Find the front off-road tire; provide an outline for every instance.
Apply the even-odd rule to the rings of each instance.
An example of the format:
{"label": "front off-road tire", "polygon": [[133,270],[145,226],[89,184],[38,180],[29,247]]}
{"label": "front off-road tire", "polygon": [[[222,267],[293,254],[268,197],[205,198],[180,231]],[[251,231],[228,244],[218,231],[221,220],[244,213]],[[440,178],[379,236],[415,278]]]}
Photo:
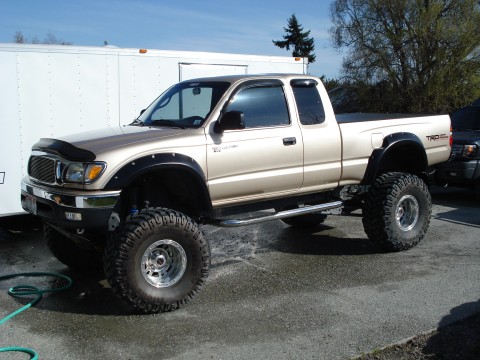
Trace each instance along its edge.
{"label": "front off-road tire", "polygon": [[423,239],[429,226],[431,213],[431,197],[427,186],[423,180],[412,174],[398,172],[384,173],[378,178],[368,191],[363,208],[363,225],[368,238],[383,249],[389,251],[399,251],[408,249],[416,245]]}
{"label": "front off-road tire", "polygon": [[101,250],[97,250],[92,247],[80,246],[71,239],[61,233],[48,224],[44,224],[43,233],[47,246],[52,254],[61,262],[71,268],[81,270],[97,270],[102,268],[102,254]]}
{"label": "front off-road tire", "polygon": [[201,229],[192,219],[183,214],[173,210],[162,208],[156,208],[142,211],[127,222],[119,233],[107,240],[104,264],[106,277],[113,291],[132,308],[137,312],[148,313],[154,313],[174,310],[185,304],[195,296],[202,287],[208,275],[210,264],[210,249]]}

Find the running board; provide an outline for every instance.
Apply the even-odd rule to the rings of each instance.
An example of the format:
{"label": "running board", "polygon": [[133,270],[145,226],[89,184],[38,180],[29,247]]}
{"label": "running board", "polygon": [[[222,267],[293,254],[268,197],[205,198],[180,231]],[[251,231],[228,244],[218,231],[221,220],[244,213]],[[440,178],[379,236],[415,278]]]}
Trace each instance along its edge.
{"label": "running board", "polygon": [[342,201],[336,201],[334,202],[310,206],[306,206],[289,210],[281,211],[270,215],[266,215],[254,218],[240,219],[214,219],[213,225],[221,227],[237,227],[256,224],[273,220],[281,219],[318,212],[338,208],[344,205]]}

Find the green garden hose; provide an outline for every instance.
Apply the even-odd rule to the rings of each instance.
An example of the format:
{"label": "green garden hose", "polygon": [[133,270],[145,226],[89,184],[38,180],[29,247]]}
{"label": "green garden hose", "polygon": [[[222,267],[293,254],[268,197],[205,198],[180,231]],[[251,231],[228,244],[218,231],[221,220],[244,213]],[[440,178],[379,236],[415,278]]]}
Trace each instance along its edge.
{"label": "green garden hose", "polygon": [[[40,289],[31,285],[18,285],[11,287],[7,293],[13,297],[19,298],[31,295],[37,295],[34,299],[27,304],[8,315],[2,319],[0,319],[0,326],[15,316],[38,303],[42,298],[45,293],[59,292],[67,289],[72,286],[72,280],[67,276],[58,273],[40,272],[29,272],[27,273],[22,273],[0,276],[0,281],[1,281],[17,277],[56,277],[65,280],[66,284],[62,287],[47,289]],[[6,347],[0,348],[0,352],[21,352],[31,355],[30,359],[34,360],[38,359],[38,355],[31,349],[19,347]]]}

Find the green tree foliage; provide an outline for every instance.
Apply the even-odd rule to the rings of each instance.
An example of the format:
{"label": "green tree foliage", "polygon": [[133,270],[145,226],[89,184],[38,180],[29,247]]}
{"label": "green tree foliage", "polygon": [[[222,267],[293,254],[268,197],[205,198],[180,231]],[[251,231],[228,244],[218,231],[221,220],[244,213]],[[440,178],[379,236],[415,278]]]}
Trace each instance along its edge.
{"label": "green tree foliage", "polygon": [[328,78],[324,75],[323,74],[320,78],[327,91],[333,90],[339,86],[340,86],[340,82],[338,79],[332,78]]}
{"label": "green tree foliage", "polygon": [[480,96],[480,5],[478,0],[335,0],[330,7],[333,24],[331,31],[336,48],[347,48],[347,54],[343,63],[343,71],[346,79],[360,91],[362,100],[369,110],[404,112],[446,112],[468,103]]}
{"label": "green tree foliage", "polygon": [[309,62],[309,63],[313,63],[316,58],[315,54],[313,53],[314,49],[314,39],[309,37],[311,31],[303,31],[303,27],[299,23],[294,13],[288,20],[288,28],[283,27],[286,34],[283,37],[284,40],[272,41],[274,45],[282,49],[286,48],[289,52],[291,46],[293,48],[292,57],[307,57]]}
{"label": "green tree foliage", "polygon": [[42,41],[35,37],[30,40],[24,37],[23,33],[21,31],[17,31],[14,36],[14,41],[15,43],[19,43],[26,44],[24,43],[39,44],[47,44],[68,45],[72,45],[72,43],[68,42],[58,39],[55,35],[51,33],[47,33],[47,34],[44,40]]}

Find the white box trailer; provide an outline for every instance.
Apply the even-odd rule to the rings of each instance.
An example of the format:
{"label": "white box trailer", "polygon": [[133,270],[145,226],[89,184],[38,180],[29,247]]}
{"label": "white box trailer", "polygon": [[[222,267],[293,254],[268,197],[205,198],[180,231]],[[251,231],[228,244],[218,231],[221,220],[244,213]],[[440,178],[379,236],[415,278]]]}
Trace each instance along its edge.
{"label": "white box trailer", "polygon": [[180,81],[198,77],[232,74],[259,73],[307,73],[307,60],[302,58],[200,52],[128,49],[112,47],[91,47],[48,45],[0,44],[0,217],[24,213],[20,203],[20,181],[25,174],[32,145],[42,137],[54,138],[65,134],[127,124],[137,117],[140,111],[171,85]]}

